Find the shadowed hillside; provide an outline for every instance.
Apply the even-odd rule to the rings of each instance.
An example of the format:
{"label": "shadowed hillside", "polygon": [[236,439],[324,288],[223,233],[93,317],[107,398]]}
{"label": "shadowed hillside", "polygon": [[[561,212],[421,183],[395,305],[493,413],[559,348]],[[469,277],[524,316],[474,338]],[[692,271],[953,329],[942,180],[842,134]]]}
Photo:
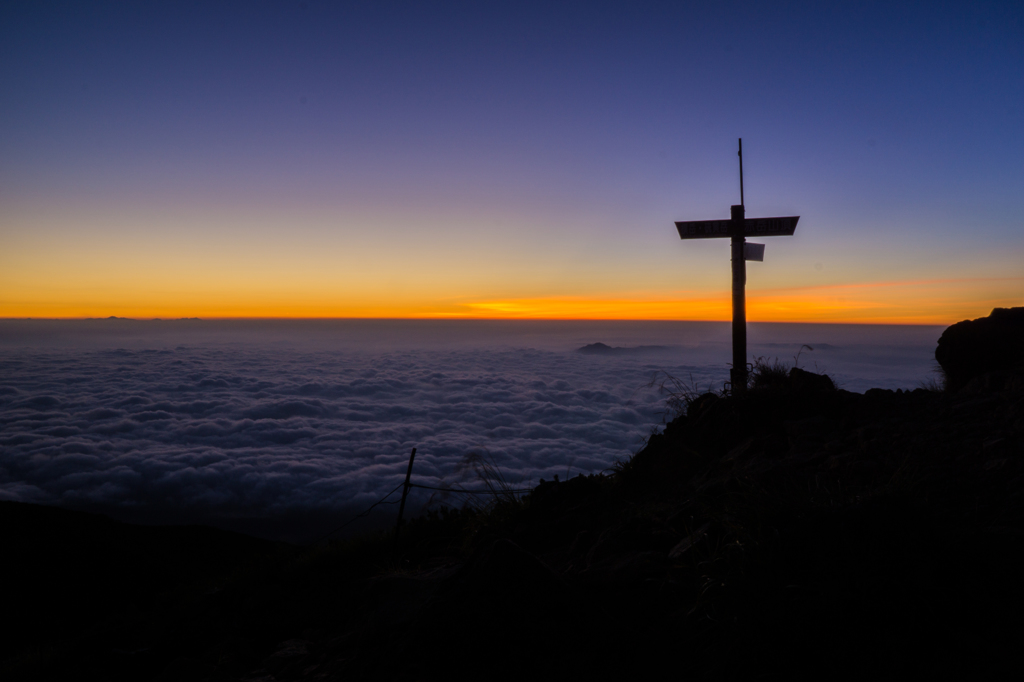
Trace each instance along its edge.
{"label": "shadowed hillside", "polygon": [[397,543],[390,533],[302,549],[199,528],[140,528],[29,505],[2,504],[5,544],[18,559],[23,600],[15,604],[18,621],[27,624],[4,651],[3,679],[58,679],[92,669],[113,680],[449,679],[475,676],[530,678],[661,674],[694,679],[773,678],[869,679],[994,673],[1016,656],[1024,621],[1024,374],[1004,371],[999,382],[976,381],[960,392],[871,390],[861,395],[835,389],[825,376],[764,366],[743,399],[712,394],[680,396],[683,413],[612,473],[542,483],[526,497],[497,497],[480,511],[441,509],[407,523]]}

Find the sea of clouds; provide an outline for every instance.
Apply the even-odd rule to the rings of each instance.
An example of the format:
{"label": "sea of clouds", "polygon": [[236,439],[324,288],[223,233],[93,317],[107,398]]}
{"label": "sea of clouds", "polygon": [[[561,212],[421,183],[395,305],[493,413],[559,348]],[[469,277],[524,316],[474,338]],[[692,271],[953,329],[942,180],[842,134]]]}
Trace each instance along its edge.
{"label": "sea of clouds", "polygon": [[[545,478],[603,471],[634,453],[666,417],[664,381],[670,375],[697,389],[720,387],[727,375],[729,326],[711,323],[502,323],[381,321],[259,322],[90,320],[73,322],[0,320],[0,498],[100,511],[126,520],[165,523],[201,522],[297,541],[314,539],[402,484],[411,448],[418,448],[412,480],[422,484],[479,487],[460,467],[472,453],[486,456],[514,484],[527,486]],[[804,342],[816,348],[801,352],[801,366],[831,372],[843,387],[857,391],[873,386],[912,388],[928,378],[938,328],[836,328],[808,325],[752,325],[752,353],[791,361]],[[577,353],[578,347],[597,341],[636,351],[592,355]],[[431,492],[414,491],[412,513],[431,501]]]}

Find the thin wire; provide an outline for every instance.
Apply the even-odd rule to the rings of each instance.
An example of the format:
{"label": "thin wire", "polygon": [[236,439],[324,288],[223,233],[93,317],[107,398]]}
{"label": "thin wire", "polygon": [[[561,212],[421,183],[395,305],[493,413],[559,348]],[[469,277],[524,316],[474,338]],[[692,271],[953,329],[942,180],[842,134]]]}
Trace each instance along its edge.
{"label": "thin wire", "polygon": [[[367,516],[375,507],[385,502],[385,500],[404,486],[404,482],[373,504],[360,514],[350,519],[344,523],[315,541],[313,544],[318,544],[340,530],[341,530],[360,518]],[[397,500],[390,502],[386,504],[394,504],[398,502]]]}

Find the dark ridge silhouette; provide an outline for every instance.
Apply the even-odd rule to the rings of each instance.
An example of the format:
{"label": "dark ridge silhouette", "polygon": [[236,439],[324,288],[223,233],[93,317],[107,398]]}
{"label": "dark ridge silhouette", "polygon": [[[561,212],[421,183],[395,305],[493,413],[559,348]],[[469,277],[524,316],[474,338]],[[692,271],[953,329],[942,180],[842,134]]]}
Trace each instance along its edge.
{"label": "dark ridge silhouette", "polygon": [[648,352],[663,351],[670,348],[666,346],[651,345],[628,347],[612,347],[603,343],[597,342],[578,348],[577,352],[582,354],[605,355],[615,355],[636,354]]}
{"label": "dark ridge silhouette", "polygon": [[15,567],[7,620],[21,626],[3,645],[3,680],[94,678],[118,680],[448,679],[466,677],[569,679],[643,679],[665,676],[701,679],[991,679],[1015,664],[1024,612],[1024,370],[1006,370],[1007,382],[980,382],[970,391],[872,389],[862,394],[836,389],[830,378],[777,363],[755,362],[745,394],[683,392],[674,401],[679,413],[638,452],[606,473],[540,483],[527,496],[501,495],[475,508],[434,508],[392,531],[298,549],[204,528],[143,528],[88,515],[12,503],[0,504],[0,519],[8,565]]}

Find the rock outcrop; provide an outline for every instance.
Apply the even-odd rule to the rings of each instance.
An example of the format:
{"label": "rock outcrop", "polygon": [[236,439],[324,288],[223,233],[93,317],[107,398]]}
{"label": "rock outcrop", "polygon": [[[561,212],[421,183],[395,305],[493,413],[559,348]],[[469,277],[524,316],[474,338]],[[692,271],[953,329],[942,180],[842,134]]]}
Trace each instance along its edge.
{"label": "rock outcrop", "polygon": [[[988,317],[962,321],[947,328],[939,339],[935,357],[944,372],[948,390],[959,391],[975,380],[994,373],[1008,374],[1020,370],[1024,364],[1024,307],[1009,308],[995,308]],[[992,380],[984,380],[988,385]]]}
{"label": "rock outcrop", "polygon": [[789,384],[792,390],[799,391],[835,391],[836,387],[832,379],[828,375],[814,373],[794,367],[790,369],[788,377]]}

